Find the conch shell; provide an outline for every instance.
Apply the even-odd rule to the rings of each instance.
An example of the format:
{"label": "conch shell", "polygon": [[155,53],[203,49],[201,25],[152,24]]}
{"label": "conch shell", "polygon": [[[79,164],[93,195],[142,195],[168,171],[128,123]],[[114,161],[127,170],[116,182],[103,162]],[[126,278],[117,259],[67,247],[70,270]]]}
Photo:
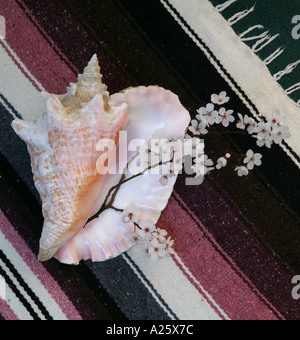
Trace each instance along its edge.
{"label": "conch shell", "polygon": [[[76,84],[71,84],[66,95],[61,96],[44,94],[47,104],[47,111],[37,121],[30,123],[15,119],[12,125],[16,133],[27,143],[32,162],[35,185],[40,194],[43,205],[44,225],[40,242],[39,260],[45,261],[53,257],[66,264],[78,264],[81,260],[104,261],[125,252],[132,246],[127,234],[134,232],[131,225],[124,224],[121,213],[111,209],[106,210],[97,218],[86,224],[90,217],[99,211],[110,189],[118,183],[122,174],[101,176],[97,170],[97,161],[101,155],[96,148],[99,141],[105,139],[115,140],[117,147],[121,130],[127,131],[128,142],[132,139],[141,138],[147,141],[154,137],[172,139],[184,137],[191,118],[188,112],[181,104],[177,96],[169,91],[156,86],[131,88],[111,97],[103,83],[97,58],[95,55]],[[160,184],[161,175],[145,174],[123,185],[114,204],[120,209],[124,209],[131,204],[138,206],[142,212],[141,219],[157,222],[162,211],[166,207],[176,181],[176,175],[165,187]],[[124,159],[130,159],[135,153],[131,151],[118,149],[117,153],[128,153]],[[128,163],[118,158],[120,168],[124,169]],[[110,158],[116,157],[116,150],[111,150]]]}
{"label": "conch shell", "polygon": [[43,94],[47,101],[47,113],[43,114],[38,120],[31,123],[20,120],[15,120],[12,125],[16,133],[27,143],[31,158],[35,185],[40,194],[43,205],[44,225],[40,243],[39,260],[45,261],[51,258],[62,245],[76,235],[83,227],[88,219],[101,188],[103,178],[98,174],[95,165],[100,154],[96,152],[96,143],[103,138],[109,138],[117,141],[119,132],[123,127],[126,121],[127,107],[125,103],[118,105],[108,105],[109,95],[103,83],[97,58],[95,55],[81,76],[79,76],[77,84],[71,84],[66,95],[60,96]]}

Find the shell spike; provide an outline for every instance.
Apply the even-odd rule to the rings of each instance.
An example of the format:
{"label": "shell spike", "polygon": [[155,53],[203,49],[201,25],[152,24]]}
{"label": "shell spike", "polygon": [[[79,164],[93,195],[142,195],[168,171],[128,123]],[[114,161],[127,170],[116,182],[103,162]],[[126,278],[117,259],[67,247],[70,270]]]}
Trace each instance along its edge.
{"label": "shell spike", "polygon": [[49,98],[47,102],[47,109],[49,116],[58,115],[64,115],[66,112],[66,108],[57,96],[53,96]]}
{"label": "shell spike", "polygon": [[97,94],[93,99],[84,106],[81,110],[82,113],[86,113],[84,112],[90,113],[93,115],[97,114],[99,111],[103,109],[104,104],[102,95]]}
{"label": "shell spike", "polygon": [[17,135],[21,137],[23,139],[24,132],[28,131],[29,128],[30,130],[30,123],[20,119],[15,119],[12,123],[11,125]]}

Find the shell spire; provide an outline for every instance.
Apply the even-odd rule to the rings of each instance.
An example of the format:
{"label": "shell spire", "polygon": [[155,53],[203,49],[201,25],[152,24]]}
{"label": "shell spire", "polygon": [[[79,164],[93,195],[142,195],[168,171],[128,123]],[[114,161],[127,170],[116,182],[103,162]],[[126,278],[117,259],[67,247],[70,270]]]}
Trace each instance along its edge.
{"label": "shell spire", "polygon": [[90,93],[103,93],[107,91],[107,86],[102,82],[103,76],[102,76],[97,55],[95,54],[92,58],[87,66],[84,70],[83,74],[79,75],[78,79],[78,83],[77,85],[80,91]]}

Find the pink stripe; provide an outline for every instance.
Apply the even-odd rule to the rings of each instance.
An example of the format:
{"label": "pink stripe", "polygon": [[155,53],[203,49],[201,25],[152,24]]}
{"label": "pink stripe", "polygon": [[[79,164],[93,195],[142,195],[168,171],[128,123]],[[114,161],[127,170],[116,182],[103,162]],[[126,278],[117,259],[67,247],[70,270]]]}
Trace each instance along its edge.
{"label": "pink stripe", "polygon": [[[185,265],[201,285],[214,300],[217,304],[231,319],[238,320],[277,320],[275,314],[258,297],[249,287],[244,281],[242,277],[238,274],[212,245],[195,223],[191,217],[178,205],[172,197],[160,220],[159,225],[170,232],[176,241],[175,250]],[[199,289],[196,283],[191,280],[197,289]],[[187,272],[185,276],[189,277]]]}
{"label": "pink stripe", "polygon": [[25,262],[30,269],[53,298],[66,316],[70,320],[81,320],[82,318],[72,303],[61,289],[57,282],[53,278],[48,272],[42,264],[42,263],[38,261],[36,256],[29,248],[26,243],[15,230],[0,209],[0,229],[5,237],[9,241]]}
{"label": "pink stripe", "polygon": [[[6,41],[22,61],[32,75],[40,81],[48,92],[53,93],[65,93],[66,88],[70,82],[76,81],[76,77],[67,65],[55,52],[33,24],[26,16],[21,8],[12,0],[0,0],[1,15],[3,15],[6,19]],[[32,58],[33,54],[38,57]]]}
{"label": "pink stripe", "polygon": [[216,305],[208,295],[200,288],[200,284],[196,283],[194,279],[190,276],[186,269],[182,265],[176,258],[177,257],[173,256],[173,259],[176,264],[181,270],[192,284],[193,284],[203,297],[210,306],[222,320],[226,320],[225,316],[220,311],[220,306],[216,306]]}
{"label": "pink stripe", "polygon": [[19,319],[16,314],[12,311],[9,305],[4,300],[0,299],[0,313],[2,317],[6,320],[13,321],[19,320]]}

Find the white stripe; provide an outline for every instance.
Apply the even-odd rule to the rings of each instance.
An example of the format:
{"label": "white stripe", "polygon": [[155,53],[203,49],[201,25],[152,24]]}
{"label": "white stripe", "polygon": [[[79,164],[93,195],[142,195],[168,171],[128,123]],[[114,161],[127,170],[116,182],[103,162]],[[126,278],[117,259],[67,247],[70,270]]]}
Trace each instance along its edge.
{"label": "white stripe", "polygon": [[23,321],[30,321],[34,320],[33,318],[12,290],[8,285],[6,288],[6,302],[9,306],[10,308],[19,319]]}
{"label": "white stripe", "polygon": [[16,64],[15,64],[1,44],[0,47],[0,65],[1,69],[0,76],[0,92],[14,107],[21,115],[25,121],[31,121],[38,118],[42,114],[45,109],[45,103],[40,94],[30,81],[24,75]]}
{"label": "white stripe", "polygon": [[176,253],[175,255],[176,259],[180,264],[187,274],[195,284],[195,285],[199,287],[208,298],[209,300],[219,312],[226,320],[230,320],[230,319],[226,314],[218,305],[210,294],[205,290],[201,284],[194,276],[190,271],[185,265],[183,261],[181,259]]}
{"label": "white stripe", "polygon": [[[156,261],[150,258],[139,246],[132,248],[128,253],[128,254],[155,288],[155,290],[159,293],[170,308],[177,316],[181,320],[220,320],[220,316],[216,312],[183,273],[176,264],[171,257]],[[226,313],[222,312],[223,316]],[[219,307],[216,308],[220,311]]]}
{"label": "white stripe", "polygon": [[0,230],[0,240],[1,248],[5,250],[5,254],[10,261],[14,267],[22,277],[23,279],[45,307],[49,313],[52,317],[58,320],[67,320],[65,315],[57,304],[53,298],[42,284],[38,278],[31,270],[20,256],[19,254],[12,245],[5,237]]}
{"label": "white stripe", "polygon": [[[217,58],[241,87],[249,98],[263,115],[268,115],[277,109],[286,116],[291,131],[292,137],[285,142],[300,156],[300,128],[300,112],[298,106],[290,98],[286,96],[285,92],[273,78],[266,66],[255,54],[248,46],[243,43],[228,24],[226,20],[217,12],[209,1],[205,0],[201,1],[201,5],[197,0],[168,0],[172,5],[180,14],[197,35],[210,49]],[[256,118],[258,118],[252,107],[214,60],[206,49],[194,36],[168,4],[167,0],[161,0],[161,2],[183,29],[205,54],[221,75],[238,95]],[[300,169],[300,163],[296,158],[292,156],[293,161]],[[251,72],[247,72],[244,70],[251,70]]]}
{"label": "white stripe", "polygon": [[[166,307],[161,301],[161,299],[159,299],[157,295],[136,269],[129,259],[126,257],[127,256],[123,254],[121,255],[123,258],[131,268],[136,275],[139,279],[149,291],[153,297],[156,302],[157,302],[170,318],[170,319],[175,320],[174,317],[169,311]],[[133,259],[132,261],[134,262]]]}
{"label": "white stripe", "polygon": [[3,39],[2,44],[4,45],[15,60],[21,67],[26,74],[32,81],[40,90],[45,92],[45,90],[44,88],[30,72],[24,64],[10,46],[5,39],[4,41]]}
{"label": "white stripe", "polygon": [[14,284],[20,293],[24,298],[30,305],[30,306],[38,316],[41,320],[46,320],[44,316],[41,312],[38,307],[35,303],[27,293],[24,288],[20,285],[18,281],[14,276],[13,274],[1,259],[0,258],[0,263],[1,267],[5,270],[6,273]]}

